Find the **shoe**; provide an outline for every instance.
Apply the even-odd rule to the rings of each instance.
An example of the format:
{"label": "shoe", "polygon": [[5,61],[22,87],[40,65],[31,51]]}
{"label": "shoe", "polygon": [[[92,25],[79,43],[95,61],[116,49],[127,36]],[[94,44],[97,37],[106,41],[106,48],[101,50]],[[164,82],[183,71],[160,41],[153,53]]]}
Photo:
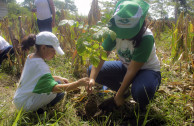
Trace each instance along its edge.
{"label": "shoe", "polygon": [[46,111],[42,108],[40,108],[36,111],[35,111],[38,115],[42,114]]}

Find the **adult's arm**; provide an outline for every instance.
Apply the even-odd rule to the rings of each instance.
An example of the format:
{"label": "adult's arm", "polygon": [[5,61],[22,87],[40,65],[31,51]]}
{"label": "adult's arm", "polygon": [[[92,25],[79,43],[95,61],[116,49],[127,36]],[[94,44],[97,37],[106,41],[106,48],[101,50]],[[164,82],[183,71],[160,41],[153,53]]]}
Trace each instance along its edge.
{"label": "adult's arm", "polygon": [[50,8],[51,6],[52,16],[52,27],[56,26],[55,25],[55,14],[56,16],[55,12],[55,8],[53,0],[49,0]]}
{"label": "adult's arm", "polygon": [[117,105],[117,106],[121,106],[124,102],[124,93],[128,88],[130,86],[131,82],[136,75],[139,70],[140,70],[144,63],[137,62],[132,60],[129,65],[128,65],[126,74],[125,75],[122,83],[119,89],[116,94],[115,98],[114,98]]}
{"label": "adult's arm", "polygon": [[[96,77],[97,79],[98,74],[100,71],[105,61],[101,59],[101,55],[100,57],[100,61],[97,67],[93,66],[92,67],[90,75],[90,79],[89,84],[86,88],[87,92],[90,93],[92,92],[92,87],[95,83]],[[107,50],[107,57],[110,53],[109,50],[108,52]]]}

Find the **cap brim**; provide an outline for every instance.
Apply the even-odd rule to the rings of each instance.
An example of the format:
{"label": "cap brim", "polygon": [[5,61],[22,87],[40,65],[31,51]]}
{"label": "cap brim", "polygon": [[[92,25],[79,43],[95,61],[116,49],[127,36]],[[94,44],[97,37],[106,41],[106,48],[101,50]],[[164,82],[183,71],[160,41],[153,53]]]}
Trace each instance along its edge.
{"label": "cap brim", "polygon": [[110,20],[110,24],[111,23],[113,24],[108,28],[111,30],[115,32],[117,36],[117,38],[124,39],[131,39],[135,36],[137,35],[141,28],[145,18],[143,16],[134,28],[121,28],[117,27],[114,21],[113,22],[114,18],[114,17]]}
{"label": "cap brim", "polygon": [[114,23],[111,27],[108,28],[111,30],[115,32],[117,36],[117,38],[124,39],[130,39],[134,37],[136,34],[137,36],[137,32],[138,33],[140,29],[138,25],[140,24],[138,23],[139,24],[135,26],[137,27],[131,28],[121,28],[117,27]]}
{"label": "cap brim", "polygon": [[54,48],[59,55],[64,55],[64,53],[60,46],[56,46],[58,47],[54,47]]}

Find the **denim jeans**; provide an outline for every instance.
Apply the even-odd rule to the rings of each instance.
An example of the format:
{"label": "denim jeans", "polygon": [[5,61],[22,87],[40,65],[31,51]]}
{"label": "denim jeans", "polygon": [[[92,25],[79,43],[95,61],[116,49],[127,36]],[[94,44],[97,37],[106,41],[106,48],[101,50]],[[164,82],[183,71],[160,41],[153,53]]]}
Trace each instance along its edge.
{"label": "denim jeans", "polygon": [[[132,81],[131,93],[134,100],[139,103],[140,107],[145,107],[154,96],[155,93],[159,87],[159,86],[161,82],[161,74],[162,73],[151,70],[149,70],[143,69],[145,70],[140,70],[136,75]],[[123,65],[121,61],[105,61],[96,79],[96,82],[100,84],[104,85],[117,92],[120,87],[125,75],[127,71],[127,68]],[[88,74],[90,75],[91,70],[92,66],[90,66],[88,70]]]}
{"label": "denim jeans", "polygon": [[7,54],[9,53],[9,55],[12,55],[14,52],[13,46],[11,45],[7,47],[0,55],[0,66],[3,60],[8,58]]}
{"label": "denim jeans", "polygon": [[41,20],[37,19],[37,21],[38,27],[40,32],[44,31],[48,31],[52,32],[52,17],[44,20]]}
{"label": "denim jeans", "polygon": [[[63,99],[65,94],[66,93],[57,93],[57,95],[48,105],[47,103],[47,107],[49,107],[53,106]],[[57,84],[61,84],[61,82],[60,81],[56,81],[59,83]]]}
{"label": "denim jeans", "polygon": [[[61,101],[64,97],[65,93],[57,93],[57,95],[51,102],[46,105],[47,108],[54,106],[56,104]],[[39,114],[43,114],[45,110],[41,108],[39,108],[36,112]],[[57,81],[59,85],[61,83]]]}
{"label": "denim jeans", "polygon": [[47,103],[47,107],[51,107],[58,103],[58,102],[62,100],[65,94],[66,93],[57,93],[57,95],[48,105]]}

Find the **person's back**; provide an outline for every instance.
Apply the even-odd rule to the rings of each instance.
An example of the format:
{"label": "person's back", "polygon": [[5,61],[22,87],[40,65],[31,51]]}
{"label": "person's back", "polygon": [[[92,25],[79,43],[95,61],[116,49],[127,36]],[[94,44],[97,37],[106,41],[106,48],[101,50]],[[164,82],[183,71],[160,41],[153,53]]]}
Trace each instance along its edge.
{"label": "person's back", "polygon": [[40,32],[44,31],[48,31],[52,32],[52,27],[56,26],[55,25],[55,9],[54,5],[53,0],[35,0],[34,3],[36,7],[37,8],[33,8],[32,11],[32,12],[36,12],[37,17],[37,21],[38,27]]}
{"label": "person's back", "polygon": [[60,46],[58,39],[53,33],[49,32],[41,32],[37,35],[31,34],[23,39],[21,44],[23,52],[24,51],[28,51],[31,47],[35,45],[36,49],[35,53],[29,54],[27,58],[25,63],[17,90],[14,97],[14,103],[17,108],[18,109],[22,109],[26,111],[36,111],[42,112],[38,110],[40,110],[44,107],[49,107],[54,105],[61,100],[64,96],[64,92],[67,91],[76,89],[80,86],[84,86],[88,84],[88,78],[83,78],[77,81],[70,83],[66,80],[68,79],[57,76],[52,76],[49,67],[45,62],[45,60],[51,60],[55,56],[56,52],[61,55],[65,54],[64,53]]}
{"label": "person's back", "polygon": [[[30,110],[36,110],[38,106],[39,107],[42,107],[46,105],[50,102],[56,97],[56,92],[54,95],[52,92],[52,87],[58,83],[54,81],[54,79],[50,85],[48,83],[47,85],[40,83],[43,82],[49,82],[50,80],[48,79],[51,74],[48,66],[44,61],[43,59],[39,58],[31,58],[31,56],[29,55],[26,60],[24,68],[20,79],[19,86],[15,94],[14,98],[14,102],[17,108],[22,108],[27,111]],[[42,77],[44,76],[45,78]]]}
{"label": "person's back", "polygon": [[40,20],[44,20],[50,18],[51,16],[51,14],[49,5],[48,0],[35,0],[35,5],[37,10],[36,15],[37,13],[37,18]]}

